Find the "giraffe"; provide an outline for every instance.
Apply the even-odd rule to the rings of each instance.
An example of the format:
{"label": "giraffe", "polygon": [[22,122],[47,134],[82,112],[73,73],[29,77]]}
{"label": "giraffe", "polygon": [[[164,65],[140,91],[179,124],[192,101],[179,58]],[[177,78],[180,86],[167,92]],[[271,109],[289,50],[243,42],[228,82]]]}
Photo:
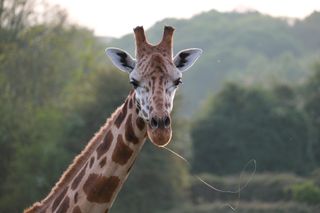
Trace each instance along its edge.
{"label": "giraffe", "polygon": [[106,54],[116,67],[129,74],[130,83],[133,87],[125,101],[111,116],[90,141],[82,152],[78,155],[53,188],[47,197],[24,211],[26,213],[40,212],[45,213],[51,212],[64,213],[108,212],[122,186],[126,180],[135,160],[147,137],[156,146],[165,146],[170,142],[172,134],[170,115],[176,90],[182,82],[182,73],[192,66],[201,54],[203,50],[196,48],[188,49],[181,51],[173,58],[172,51],[174,27],[165,26],[161,42],[156,45],[152,45],[147,41],[143,27],[134,28],[136,47],[136,60],[126,52],[118,48],[106,48]]}

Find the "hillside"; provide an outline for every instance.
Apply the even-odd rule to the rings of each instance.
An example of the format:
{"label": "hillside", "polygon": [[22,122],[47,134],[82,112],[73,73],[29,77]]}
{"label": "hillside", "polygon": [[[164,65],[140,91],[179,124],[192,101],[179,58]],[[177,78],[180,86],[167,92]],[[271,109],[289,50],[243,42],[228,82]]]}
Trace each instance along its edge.
{"label": "hillside", "polygon": [[[199,47],[204,50],[204,54],[192,69],[193,71],[187,72],[184,77],[184,84],[180,91],[183,97],[183,115],[190,115],[198,108],[202,101],[206,99],[209,94],[216,93],[226,81],[240,81],[246,84],[268,84],[275,81],[296,82],[302,80],[308,75],[311,64],[319,57],[320,49],[320,12],[315,12],[303,20],[292,20],[281,18],[276,18],[255,12],[241,13],[221,13],[214,10],[197,15],[190,19],[166,19],[157,23],[147,31],[150,42],[155,43],[159,41],[162,29],[164,25],[171,25],[176,28],[174,44],[175,52],[185,48],[195,47]],[[127,50],[133,55],[134,46],[132,34],[112,41],[110,45],[119,47]]]}

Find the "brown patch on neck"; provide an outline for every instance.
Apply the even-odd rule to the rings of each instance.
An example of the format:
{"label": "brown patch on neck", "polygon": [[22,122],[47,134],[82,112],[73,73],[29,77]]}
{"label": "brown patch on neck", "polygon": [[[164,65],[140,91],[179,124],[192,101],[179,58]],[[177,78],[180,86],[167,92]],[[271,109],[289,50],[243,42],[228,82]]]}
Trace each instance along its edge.
{"label": "brown patch on neck", "polygon": [[76,204],[78,201],[78,192],[76,192],[74,196],[74,203]]}
{"label": "brown patch on neck", "polygon": [[114,123],[117,127],[118,128],[120,127],[123,122],[123,121],[125,118],[127,114],[127,108],[128,102],[129,100],[127,99],[122,108],[122,111],[121,112],[116,119]]}
{"label": "brown patch on neck", "polygon": [[70,203],[69,205],[70,200],[68,196],[62,201],[62,202],[60,206],[57,211],[57,213],[66,213],[69,208]]}
{"label": "brown patch on neck", "polygon": [[93,155],[90,159],[89,168],[91,168],[94,162],[94,157]]}
{"label": "brown patch on neck", "polygon": [[136,124],[138,128],[140,131],[144,130],[144,129],[146,125],[145,121],[140,117],[139,116],[136,120]]}
{"label": "brown patch on neck", "polygon": [[102,159],[99,163],[99,164],[101,168],[104,167],[105,163],[106,165],[107,157],[105,157],[103,158]]}
{"label": "brown patch on neck", "polygon": [[104,138],[103,142],[98,146],[96,151],[97,153],[97,159],[99,160],[102,155],[106,153],[109,149],[113,140],[113,135],[110,129]]}
{"label": "brown patch on neck", "polygon": [[66,187],[61,193],[54,201],[52,205],[52,211],[54,212],[61,202],[62,200],[65,196],[67,191],[68,191],[68,187]]}
{"label": "brown patch on neck", "polygon": [[126,140],[133,143],[134,144],[138,144],[140,140],[139,140],[135,134],[132,124],[132,115],[131,113],[128,117],[127,122],[126,120],[125,132],[125,136]]}
{"label": "brown patch on neck", "polygon": [[72,213],[82,213],[80,207],[79,206],[75,206],[73,209]]}
{"label": "brown patch on neck", "polygon": [[122,138],[122,135],[119,135],[117,139],[117,143],[115,147],[114,151],[112,155],[112,159],[114,162],[119,164],[122,165],[126,164],[132,155],[133,154],[133,150],[127,145],[124,142]]}
{"label": "brown patch on neck", "polygon": [[87,165],[89,164],[87,163],[84,167],[79,173],[73,181],[71,185],[71,189],[74,190],[77,188],[85,173]]}
{"label": "brown patch on neck", "polygon": [[91,202],[100,203],[106,203],[110,202],[118,187],[120,183],[120,179],[118,177],[114,176],[107,177],[95,174],[90,174],[83,187],[84,192],[87,196],[87,200]]}

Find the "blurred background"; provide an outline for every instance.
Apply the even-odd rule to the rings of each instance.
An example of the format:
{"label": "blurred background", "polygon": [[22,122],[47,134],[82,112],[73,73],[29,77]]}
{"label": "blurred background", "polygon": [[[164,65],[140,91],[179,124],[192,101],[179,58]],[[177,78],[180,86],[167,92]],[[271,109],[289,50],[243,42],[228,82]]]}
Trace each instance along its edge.
{"label": "blurred background", "polygon": [[[113,213],[182,213],[214,213],[234,212],[226,204],[238,206],[238,213],[289,213],[320,212],[320,11],[320,5],[314,1],[254,1],[227,1],[223,3],[215,1],[167,1],[151,2],[139,0],[118,3],[94,1],[72,1],[0,0],[0,213],[20,212],[34,202],[45,197],[65,169],[109,116],[123,101],[131,88],[127,75],[115,69],[104,55],[104,48],[111,46],[121,47],[134,55],[134,41],[131,29],[137,25],[144,25],[151,43],[157,43],[161,37],[164,24],[175,26],[174,53],[186,48],[199,47],[205,52],[191,70],[186,73],[175,100],[173,138],[170,147],[189,160],[190,166],[177,157],[148,143],[144,147],[133,170],[112,209]],[[243,168],[251,158],[257,161],[257,172],[247,187],[241,192],[241,196],[213,191],[193,176],[198,175],[215,187],[225,190],[236,190],[248,180],[253,169],[252,164],[243,172]]]}

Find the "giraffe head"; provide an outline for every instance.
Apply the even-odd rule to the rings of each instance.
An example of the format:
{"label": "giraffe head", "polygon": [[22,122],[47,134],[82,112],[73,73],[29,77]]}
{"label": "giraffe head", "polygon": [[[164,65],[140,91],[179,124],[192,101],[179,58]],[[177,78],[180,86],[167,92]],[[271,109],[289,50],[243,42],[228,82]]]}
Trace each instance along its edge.
{"label": "giraffe head", "polygon": [[192,66],[201,54],[203,50],[195,48],[180,51],[174,58],[172,54],[172,39],[174,28],[167,26],[164,29],[163,37],[160,43],[156,45],[151,45],[146,38],[143,27],[137,27],[134,29],[136,44],[136,60],[130,54],[118,48],[107,48],[106,53],[110,58],[114,65],[123,71],[129,73],[129,79],[135,90],[135,97],[137,109],[139,109],[139,115],[144,121],[148,123],[147,128],[147,132],[150,139],[156,146],[164,146],[169,143],[172,134],[170,114],[172,110],[175,93],[178,87],[182,82],[182,73]]}

